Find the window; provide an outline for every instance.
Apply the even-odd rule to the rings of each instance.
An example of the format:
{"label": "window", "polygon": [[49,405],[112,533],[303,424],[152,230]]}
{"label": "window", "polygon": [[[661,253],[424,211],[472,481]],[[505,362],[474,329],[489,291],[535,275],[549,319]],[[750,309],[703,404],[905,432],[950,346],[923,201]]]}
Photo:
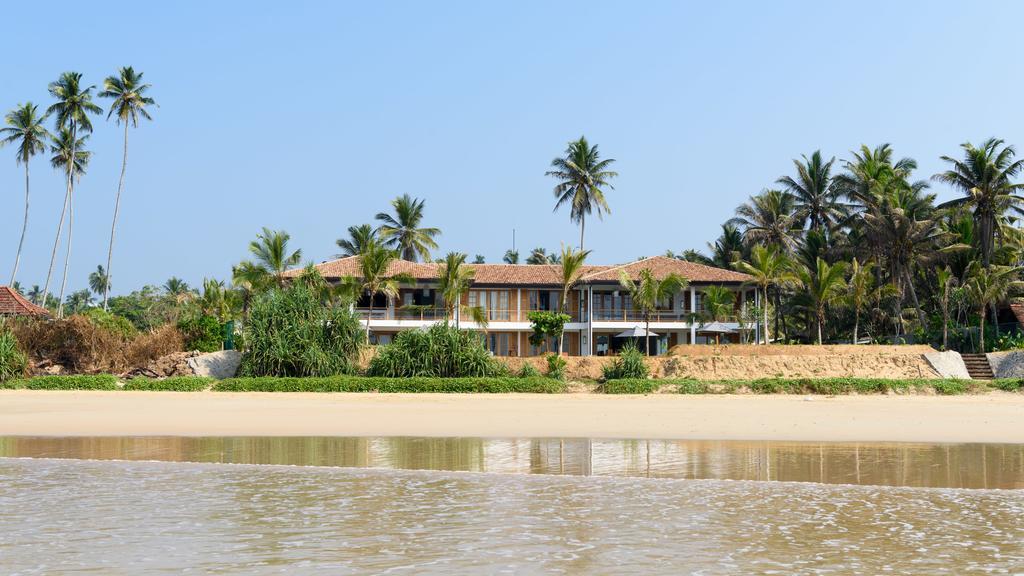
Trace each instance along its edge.
{"label": "window", "polygon": [[489,320],[507,321],[510,317],[509,308],[509,295],[508,291],[500,290],[471,290],[469,293],[469,306],[482,308],[486,313]]}

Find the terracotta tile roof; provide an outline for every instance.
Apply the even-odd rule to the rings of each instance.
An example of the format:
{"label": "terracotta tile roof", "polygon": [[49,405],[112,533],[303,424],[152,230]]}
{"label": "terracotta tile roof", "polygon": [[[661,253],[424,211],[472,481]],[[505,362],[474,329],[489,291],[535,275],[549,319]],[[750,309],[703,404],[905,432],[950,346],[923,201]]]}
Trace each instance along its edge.
{"label": "terracotta tile roof", "polygon": [[[581,282],[607,283],[618,283],[621,269],[636,278],[641,269],[650,268],[656,277],[663,277],[672,272],[681,275],[694,283],[740,283],[750,280],[749,276],[736,272],[661,256],[644,259],[617,266],[584,266]],[[483,285],[560,285],[558,265],[496,264],[466,264],[476,271],[473,283]],[[436,280],[440,265],[433,263],[417,263],[396,259],[389,268],[389,275],[405,273],[420,281]],[[359,276],[359,263],[357,255],[321,263],[315,266],[325,278],[334,279],[349,276]],[[286,272],[286,276],[295,277],[302,273],[302,269],[294,269]]]}
{"label": "terracotta tile roof", "polygon": [[30,302],[15,290],[8,286],[0,286],[0,316],[29,316],[50,315],[47,310]]}

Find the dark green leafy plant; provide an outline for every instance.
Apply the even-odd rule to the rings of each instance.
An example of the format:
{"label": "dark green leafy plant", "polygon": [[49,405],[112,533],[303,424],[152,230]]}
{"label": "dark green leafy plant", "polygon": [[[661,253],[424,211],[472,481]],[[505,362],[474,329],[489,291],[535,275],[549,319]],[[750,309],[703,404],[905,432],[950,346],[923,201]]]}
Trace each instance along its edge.
{"label": "dark green leafy plant", "polygon": [[242,357],[239,374],[243,376],[316,376],[320,377],[355,373],[360,347],[364,341],[362,329],[356,316],[346,307],[325,306],[313,289],[304,283],[299,282],[283,289],[273,289],[257,298],[253,303],[243,335],[246,348]]}
{"label": "dark green leafy plant", "polygon": [[393,378],[350,376],[337,376],[325,378],[236,378],[219,381],[213,387],[213,391],[230,392],[345,392],[416,393],[559,393],[565,390],[564,383],[548,378],[539,377],[527,378],[504,377],[464,378],[411,377]]}
{"label": "dark green leafy plant", "polygon": [[378,347],[378,352],[370,362],[366,375],[380,377],[439,377],[444,378],[505,376],[508,370],[505,365],[495,360],[485,347],[479,335],[443,323],[432,326],[428,331],[412,330],[399,332],[391,344]]}
{"label": "dark green leafy plant", "polygon": [[26,356],[19,347],[17,340],[13,332],[8,328],[4,322],[0,321],[0,382],[6,381],[24,376],[27,370],[28,360]]}
{"label": "dark green leafy plant", "polygon": [[551,354],[547,356],[547,377],[559,380],[564,380],[567,366],[567,361],[558,354]]}
{"label": "dark green leafy plant", "polygon": [[217,318],[204,314],[191,314],[179,320],[178,327],[185,339],[185,345],[188,350],[197,350],[201,352],[214,352],[222,350],[223,340],[223,329]]}
{"label": "dark green leafy plant", "polygon": [[528,362],[524,362],[517,373],[518,377],[523,378],[527,378],[540,377],[541,375],[539,370],[532,364]]}
{"label": "dark green leafy plant", "polygon": [[180,377],[170,377],[162,379],[136,378],[128,381],[123,385],[123,390],[134,391],[181,391],[185,392],[202,391],[210,387],[214,381],[212,378],[196,376],[182,376]]}
{"label": "dark green leafy plant", "polygon": [[606,365],[602,368],[604,380],[628,379],[646,379],[649,375],[649,370],[645,362],[644,356],[637,348],[634,343],[629,342],[622,349],[619,356],[610,363]]}
{"label": "dark green leafy plant", "polygon": [[564,325],[572,319],[569,315],[553,311],[546,311],[541,310],[529,312],[527,317],[530,321],[533,332],[529,337],[529,341],[532,345],[538,347],[545,346],[549,338],[561,339],[564,329]]}
{"label": "dark green leafy plant", "polygon": [[29,378],[9,380],[3,383],[0,387],[15,389],[48,390],[118,390],[117,378],[109,374],[93,375],[41,376]]}

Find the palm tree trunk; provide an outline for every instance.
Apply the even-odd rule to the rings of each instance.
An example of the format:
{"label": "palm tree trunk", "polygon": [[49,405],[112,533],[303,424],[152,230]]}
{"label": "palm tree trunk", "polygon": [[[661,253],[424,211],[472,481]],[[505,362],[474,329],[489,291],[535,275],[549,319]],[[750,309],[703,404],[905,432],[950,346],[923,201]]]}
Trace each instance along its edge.
{"label": "palm tree trunk", "polygon": [[764,322],[764,331],[763,340],[765,345],[768,345],[769,341],[768,309],[768,287],[767,284],[764,288],[763,320]]}
{"label": "palm tree trunk", "polygon": [[107,281],[105,284],[103,294],[103,307],[104,311],[108,311],[108,295],[110,284],[112,253],[114,243],[116,226],[118,217],[120,200],[123,188],[126,169],[128,150],[128,122],[124,122],[123,156],[122,165],[119,180],[118,190],[115,201],[115,206],[111,231],[106,271]]}
{"label": "palm tree trunk", "polygon": [[70,182],[68,182],[63,206],[54,245],[52,250],[50,263],[46,280],[43,290],[40,305],[45,307],[49,294],[49,289],[58,249],[59,248],[61,235],[63,231],[63,226],[69,203],[70,191]]}
{"label": "palm tree trunk", "polygon": [[25,206],[23,226],[19,242],[14,266],[9,285],[13,286],[15,282],[18,271],[25,237],[28,223],[29,213],[29,203],[30,199],[29,192],[29,162],[25,161]]}
{"label": "palm tree trunk", "polygon": [[58,318],[63,318],[63,313],[64,297],[72,248],[73,232],[73,216],[74,212],[73,201],[73,187],[69,198],[68,221],[68,240],[62,280],[58,306]]}
{"label": "palm tree trunk", "polygon": [[370,324],[374,308],[374,294],[371,293],[370,296],[368,313],[366,322],[365,333],[366,343],[369,344],[370,342]]}
{"label": "palm tree trunk", "polygon": [[905,268],[904,273],[911,298],[913,304],[917,313],[922,330],[926,327],[927,321],[926,317],[920,305],[909,269],[910,268]]}
{"label": "palm tree trunk", "polygon": [[648,357],[650,356],[650,335],[649,324],[650,326],[649,314],[645,314],[645,352]]}
{"label": "palm tree trunk", "polygon": [[580,217],[580,251],[582,252],[584,249],[584,242],[585,220],[585,215],[581,214]]}
{"label": "palm tree trunk", "polygon": [[943,294],[942,306],[943,320],[943,350],[948,350],[948,323],[949,319],[948,304],[947,296]]}
{"label": "palm tree trunk", "polygon": [[980,319],[979,340],[980,352],[985,354],[984,331],[985,327],[985,323],[986,305],[982,305],[980,309]]}
{"label": "palm tree trunk", "polygon": [[855,321],[853,329],[853,345],[858,345],[859,317],[859,305],[855,309]]}
{"label": "palm tree trunk", "polygon": [[818,313],[816,316],[817,338],[817,344],[821,346],[823,342],[822,335],[822,326],[823,322],[822,319],[822,314]]}

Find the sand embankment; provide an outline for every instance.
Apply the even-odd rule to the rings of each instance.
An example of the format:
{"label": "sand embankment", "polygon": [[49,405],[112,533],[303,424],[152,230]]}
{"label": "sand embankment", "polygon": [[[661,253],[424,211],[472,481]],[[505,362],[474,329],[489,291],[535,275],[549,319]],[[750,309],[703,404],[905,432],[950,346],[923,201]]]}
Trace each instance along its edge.
{"label": "sand embankment", "polygon": [[[732,379],[752,379],[770,377],[795,378],[852,377],[889,378],[897,379],[941,377],[926,359],[925,355],[936,351],[929,346],[913,345],[890,346],[884,345],[773,345],[769,346],[747,345],[687,345],[673,347],[669,355],[648,358],[652,376],[659,378],[693,378],[701,380]],[[612,362],[614,357],[567,357],[567,375],[571,380],[600,379],[604,364]],[[502,358],[515,371],[524,363],[531,363],[542,372],[546,370],[546,359],[542,357],[528,358]]]}
{"label": "sand embankment", "polygon": [[814,441],[992,442],[1024,443],[1024,395],[1004,393],[948,397],[918,396],[675,396],[384,394],[103,392],[16,391],[0,391],[0,435],[90,436],[155,435],[206,436],[420,436],[732,439]]}

